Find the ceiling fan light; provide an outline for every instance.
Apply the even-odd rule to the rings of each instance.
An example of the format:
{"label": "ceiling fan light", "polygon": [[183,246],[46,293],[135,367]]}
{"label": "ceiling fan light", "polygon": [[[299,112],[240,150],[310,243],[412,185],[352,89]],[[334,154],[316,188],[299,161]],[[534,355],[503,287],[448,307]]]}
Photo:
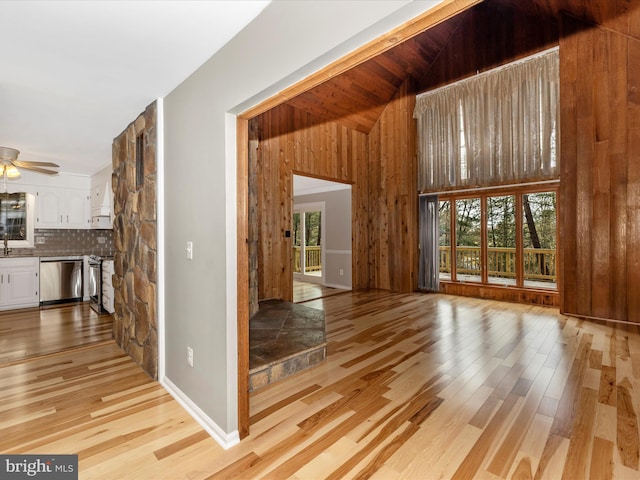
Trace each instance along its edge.
{"label": "ceiling fan light", "polygon": [[15,178],[19,178],[21,175],[20,171],[14,166],[13,165],[9,165],[4,167],[6,169],[7,177],[11,179]]}
{"label": "ceiling fan light", "polygon": [[16,160],[20,152],[16,149],[15,149],[8,147],[4,147],[0,146],[0,160],[11,161]]}

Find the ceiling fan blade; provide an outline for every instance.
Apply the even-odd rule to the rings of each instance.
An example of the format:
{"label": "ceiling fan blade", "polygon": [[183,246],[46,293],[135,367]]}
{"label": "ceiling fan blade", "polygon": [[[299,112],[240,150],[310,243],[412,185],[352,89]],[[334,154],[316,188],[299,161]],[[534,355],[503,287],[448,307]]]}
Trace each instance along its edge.
{"label": "ceiling fan blade", "polygon": [[18,165],[18,167],[22,169],[36,172],[51,175],[57,175],[58,173],[59,172],[53,170],[49,170],[35,166],[25,165]]}
{"label": "ceiling fan blade", "polygon": [[26,161],[25,161],[15,160],[12,163],[17,167],[21,167],[25,168],[31,166],[42,167],[46,167],[59,168],[59,165],[56,164],[51,162]]}

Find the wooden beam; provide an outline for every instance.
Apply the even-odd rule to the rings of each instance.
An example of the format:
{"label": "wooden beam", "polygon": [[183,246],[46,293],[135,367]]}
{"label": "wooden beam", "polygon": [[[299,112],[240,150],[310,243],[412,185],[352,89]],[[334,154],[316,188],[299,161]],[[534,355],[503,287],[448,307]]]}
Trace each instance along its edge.
{"label": "wooden beam", "polygon": [[249,393],[248,385],[249,355],[248,351],[249,343],[249,263],[248,238],[248,120],[237,118],[237,125],[237,275],[237,320],[238,364],[238,431],[241,439],[249,435]]}

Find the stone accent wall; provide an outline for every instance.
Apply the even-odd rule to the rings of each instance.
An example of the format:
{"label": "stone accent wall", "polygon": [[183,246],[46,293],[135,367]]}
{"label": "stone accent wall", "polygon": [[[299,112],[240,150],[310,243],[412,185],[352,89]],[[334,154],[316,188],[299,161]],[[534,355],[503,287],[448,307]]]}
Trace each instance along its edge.
{"label": "stone accent wall", "polygon": [[[153,379],[157,379],[158,349],[157,320],[157,249],[156,160],[157,132],[156,127],[156,103],[154,102],[113,141],[113,173],[114,209],[113,236],[115,273],[113,278],[115,305],[113,332],[116,341]],[[144,166],[143,185],[136,187],[136,139],[143,134]]]}

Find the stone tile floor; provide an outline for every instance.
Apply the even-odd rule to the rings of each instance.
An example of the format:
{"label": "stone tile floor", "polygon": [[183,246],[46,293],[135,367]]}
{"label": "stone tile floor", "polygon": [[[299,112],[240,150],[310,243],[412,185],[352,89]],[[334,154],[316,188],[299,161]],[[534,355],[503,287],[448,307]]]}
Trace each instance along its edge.
{"label": "stone tile floor", "polygon": [[250,319],[249,336],[249,387],[251,391],[286,377],[320,362],[326,357],[326,344],[325,317],[323,311],[297,304],[276,300],[260,301],[258,312]]}

